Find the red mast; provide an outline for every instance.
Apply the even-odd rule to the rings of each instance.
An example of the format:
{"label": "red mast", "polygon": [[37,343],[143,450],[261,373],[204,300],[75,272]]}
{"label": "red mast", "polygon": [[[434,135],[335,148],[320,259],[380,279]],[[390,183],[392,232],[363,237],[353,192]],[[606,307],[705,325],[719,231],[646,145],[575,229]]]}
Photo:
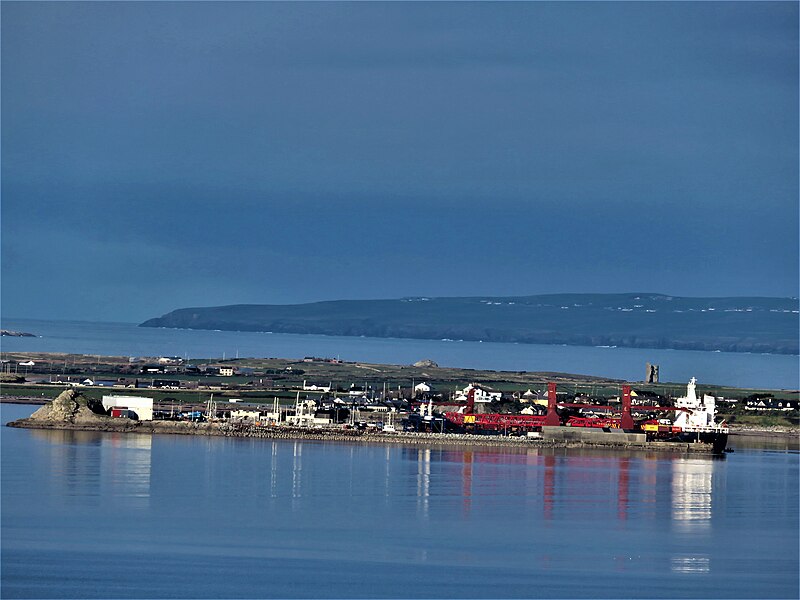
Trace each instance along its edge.
{"label": "red mast", "polygon": [[626,430],[632,430],[635,426],[631,412],[631,387],[625,384],[622,388],[622,415],[620,425],[621,429]]}
{"label": "red mast", "polygon": [[557,412],[557,402],[556,383],[550,382],[552,383],[548,383],[548,406],[547,413],[544,425],[549,426],[561,426],[561,420]]}

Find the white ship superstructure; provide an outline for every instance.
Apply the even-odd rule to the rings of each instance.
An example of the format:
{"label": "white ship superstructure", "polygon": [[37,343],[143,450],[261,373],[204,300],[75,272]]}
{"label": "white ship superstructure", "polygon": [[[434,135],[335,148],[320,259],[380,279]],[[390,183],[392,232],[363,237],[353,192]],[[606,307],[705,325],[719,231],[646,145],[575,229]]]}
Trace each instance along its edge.
{"label": "white ship superstructure", "polygon": [[674,424],[686,432],[719,433],[728,433],[729,429],[722,424],[715,423],[716,411],[716,397],[705,394],[701,397],[696,396],[696,378],[692,377],[687,386],[686,396],[676,399],[675,404],[676,408],[685,409],[679,412]]}

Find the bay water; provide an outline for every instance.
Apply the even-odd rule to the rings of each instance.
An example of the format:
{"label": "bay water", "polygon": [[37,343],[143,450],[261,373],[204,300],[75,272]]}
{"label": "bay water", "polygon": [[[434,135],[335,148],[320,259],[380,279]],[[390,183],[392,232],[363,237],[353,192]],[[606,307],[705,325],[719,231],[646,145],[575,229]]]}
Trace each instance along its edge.
{"label": "bay water", "polygon": [[[14,429],[2,427],[2,598],[337,598],[384,597],[415,598],[629,598],[796,598],[798,593],[798,451],[743,447],[723,457],[522,448],[482,448],[262,440]],[[29,415],[35,407],[5,404],[0,409],[3,423]]]}
{"label": "bay water", "polygon": [[442,366],[481,369],[517,371],[554,371],[639,381],[644,379],[646,362],[660,365],[661,381],[684,384],[693,376],[702,384],[714,384],[747,388],[800,389],[800,363],[797,355],[783,355],[624,348],[591,347],[387,338],[377,338],[152,328],[143,328],[131,323],[113,323],[11,319],[3,317],[2,328],[33,333],[39,337],[2,337],[2,351],[51,352],[127,356],[180,356],[189,358],[258,357],[299,358],[306,356],[337,357],[343,360],[393,364],[410,364],[422,359],[431,359]]}

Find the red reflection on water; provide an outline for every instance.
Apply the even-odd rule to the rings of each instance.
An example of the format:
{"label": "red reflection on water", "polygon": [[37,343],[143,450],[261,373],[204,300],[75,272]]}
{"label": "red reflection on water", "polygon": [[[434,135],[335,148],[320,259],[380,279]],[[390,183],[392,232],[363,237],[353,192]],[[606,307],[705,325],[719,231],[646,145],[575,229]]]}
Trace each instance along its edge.
{"label": "red reflection on water", "polygon": [[544,504],[543,502],[544,518],[551,521],[554,505],[555,483],[555,468],[556,460],[554,455],[545,455],[544,460],[545,469],[544,476]]}
{"label": "red reflection on water", "polygon": [[462,504],[464,513],[469,514],[471,507],[472,484],[473,464],[474,456],[472,451],[464,451],[462,462],[462,496],[463,502]]}
{"label": "red reflection on water", "polygon": [[618,495],[617,508],[618,514],[618,518],[623,521],[627,519],[629,484],[629,474],[630,458],[621,458],[619,462]]}

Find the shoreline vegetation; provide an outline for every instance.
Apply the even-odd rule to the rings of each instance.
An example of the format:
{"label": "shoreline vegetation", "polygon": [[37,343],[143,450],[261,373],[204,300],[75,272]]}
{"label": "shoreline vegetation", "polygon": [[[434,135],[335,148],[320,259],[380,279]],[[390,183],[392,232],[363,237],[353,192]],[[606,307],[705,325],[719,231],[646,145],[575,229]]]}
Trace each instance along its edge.
{"label": "shoreline vegetation", "polygon": [[693,298],[641,293],[623,294],[562,294],[512,297],[433,298],[419,297],[388,300],[343,300],[290,305],[238,305],[179,309],[139,324],[144,327],[348,336],[584,346],[603,346],[684,350],[796,354],[800,351],[797,333],[800,313],[797,298]]}

